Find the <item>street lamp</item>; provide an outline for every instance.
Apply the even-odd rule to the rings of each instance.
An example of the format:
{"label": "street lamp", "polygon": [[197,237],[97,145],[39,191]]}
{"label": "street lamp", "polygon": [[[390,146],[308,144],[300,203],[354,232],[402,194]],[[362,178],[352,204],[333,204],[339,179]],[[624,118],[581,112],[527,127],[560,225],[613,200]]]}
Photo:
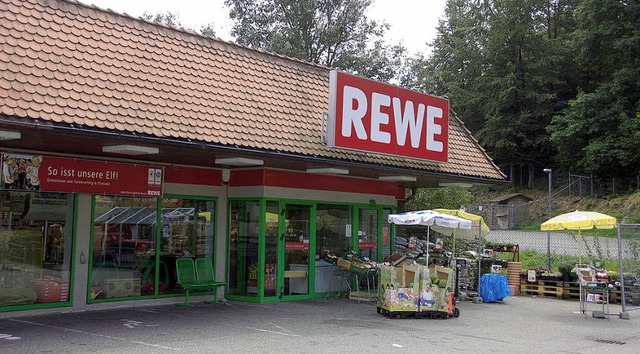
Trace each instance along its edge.
{"label": "street lamp", "polygon": [[[549,219],[553,218],[552,217],[552,169],[546,168],[542,170],[548,174],[548,197],[549,207],[548,205],[549,211]],[[551,264],[550,241],[550,231],[547,231],[547,267],[550,272],[551,270]]]}

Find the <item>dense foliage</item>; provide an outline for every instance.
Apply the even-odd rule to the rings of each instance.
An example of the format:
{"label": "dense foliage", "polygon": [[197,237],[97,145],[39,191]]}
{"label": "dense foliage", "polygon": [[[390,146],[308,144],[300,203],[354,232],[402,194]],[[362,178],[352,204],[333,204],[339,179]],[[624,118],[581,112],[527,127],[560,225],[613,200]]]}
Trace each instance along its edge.
{"label": "dense foliage", "polygon": [[355,74],[386,82],[397,79],[401,72],[406,50],[402,45],[387,45],[382,38],[388,28],[387,24],[368,20],[365,14],[373,0],[226,0],[225,4],[230,8],[230,17],[234,22],[232,33],[238,43],[278,53],[299,59],[332,67],[336,67]]}
{"label": "dense foliage", "polygon": [[446,187],[442,188],[422,189],[416,189],[416,194],[412,196],[409,202],[405,206],[405,210],[408,211],[427,210],[439,208],[446,209],[459,209],[462,207],[470,204],[472,199],[472,194],[469,190],[461,188],[455,188]]}
{"label": "dense foliage", "polygon": [[640,156],[637,152],[640,144],[640,71],[640,3],[631,0],[448,0],[446,14],[440,25],[432,56],[415,66],[418,71],[413,85],[421,90],[449,97],[453,108],[495,160],[516,184],[532,186],[536,174],[541,175],[543,167],[552,167],[607,178],[637,176],[640,171]]}

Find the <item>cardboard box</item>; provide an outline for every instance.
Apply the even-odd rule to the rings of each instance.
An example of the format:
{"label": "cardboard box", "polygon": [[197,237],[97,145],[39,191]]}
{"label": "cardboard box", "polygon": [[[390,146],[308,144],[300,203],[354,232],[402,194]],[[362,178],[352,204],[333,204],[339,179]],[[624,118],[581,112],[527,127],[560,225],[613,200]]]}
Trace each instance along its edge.
{"label": "cardboard box", "polygon": [[110,279],[106,280],[105,295],[106,298],[123,297],[140,296],[141,292],[141,282],[140,278],[132,278],[128,279]]}

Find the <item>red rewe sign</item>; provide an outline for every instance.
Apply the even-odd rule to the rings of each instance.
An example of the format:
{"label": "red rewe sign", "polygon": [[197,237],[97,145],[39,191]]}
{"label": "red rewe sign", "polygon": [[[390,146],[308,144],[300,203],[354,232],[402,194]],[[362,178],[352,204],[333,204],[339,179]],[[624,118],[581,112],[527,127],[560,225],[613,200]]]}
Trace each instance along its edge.
{"label": "red rewe sign", "polygon": [[68,192],[117,195],[141,197],[162,197],[163,168],[151,166],[99,161],[22,154],[4,153],[2,160],[3,164],[2,189],[8,189],[50,191],[55,192]]}
{"label": "red rewe sign", "polygon": [[448,100],[350,75],[334,70],[330,77],[330,91],[328,137],[329,146],[444,162],[448,161],[448,122],[449,104]]}

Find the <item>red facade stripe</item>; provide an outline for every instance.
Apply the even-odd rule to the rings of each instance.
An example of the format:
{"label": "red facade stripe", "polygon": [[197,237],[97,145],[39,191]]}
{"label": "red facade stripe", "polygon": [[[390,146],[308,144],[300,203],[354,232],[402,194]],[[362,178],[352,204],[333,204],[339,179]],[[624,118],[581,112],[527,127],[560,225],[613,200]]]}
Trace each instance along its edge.
{"label": "red facade stripe", "polygon": [[230,182],[230,186],[234,187],[243,186],[268,186],[301,189],[356,193],[394,196],[398,199],[405,199],[404,190],[394,182],[378,181],[374,180],[360,179],[338,176],[332,176],[266,169],[259,170],[250,170],[232,171]]}

